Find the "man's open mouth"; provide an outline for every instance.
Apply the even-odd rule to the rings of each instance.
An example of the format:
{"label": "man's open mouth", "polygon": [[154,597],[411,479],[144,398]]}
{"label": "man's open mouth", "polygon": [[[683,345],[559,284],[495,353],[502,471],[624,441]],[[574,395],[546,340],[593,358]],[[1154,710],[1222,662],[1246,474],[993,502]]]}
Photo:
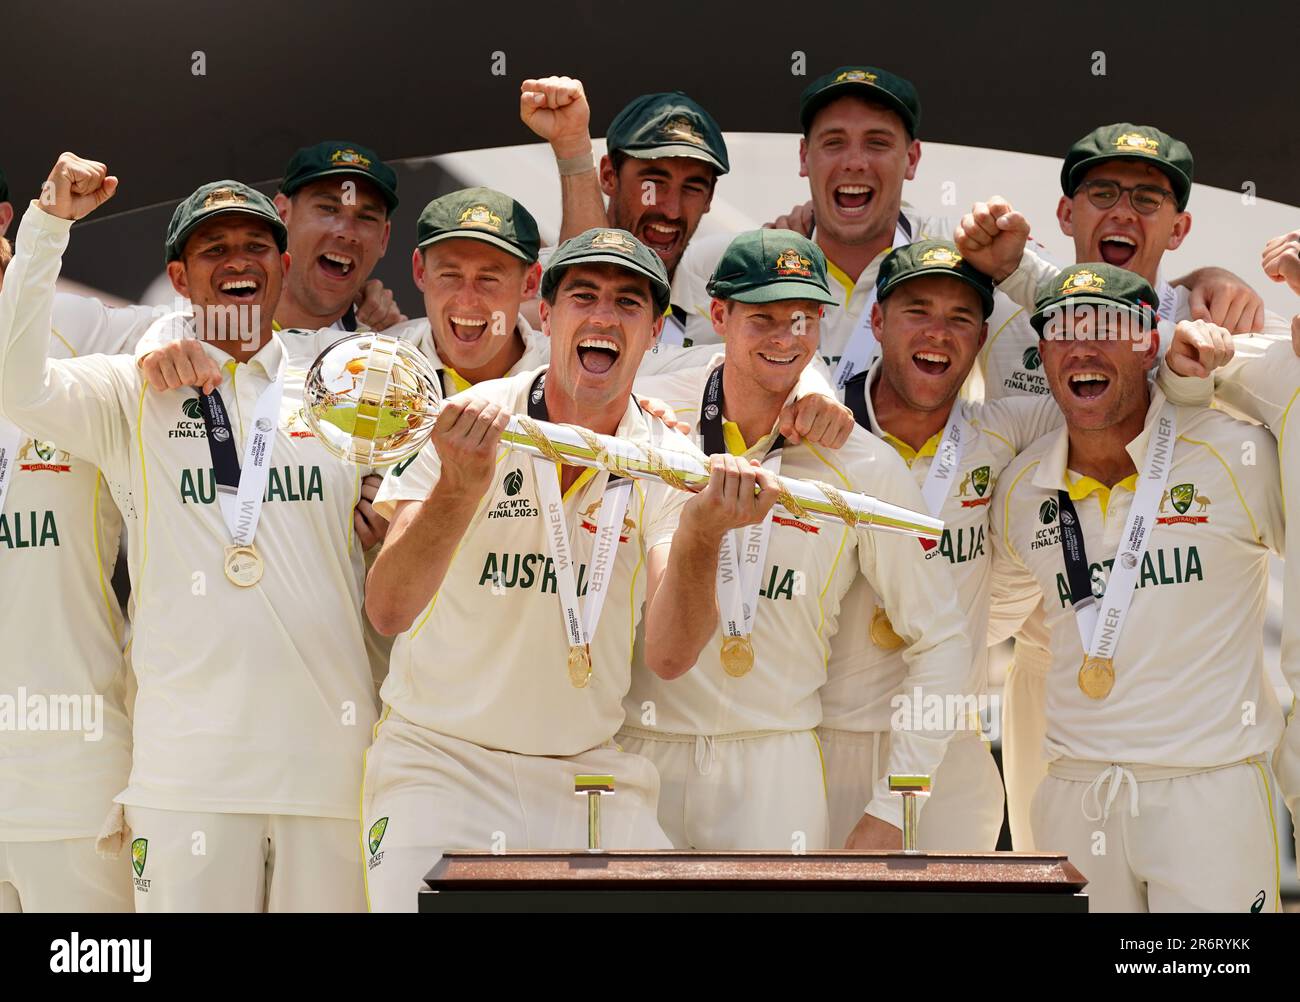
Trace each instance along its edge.
{"label": "man's open mouth", "polygon": [[223,280],[218,288],[222,296],[241,301],[250,301],[256,297],[260,288],[259,282],[255,279],[248,277]]}
{"label": "man's open mouth", "polygon": [[1067,381],[1069,389],[1075,397],[1082,399],[1094,399],[1099,397],[1107,391],[1110,385],[1110,378],[1102,373],[1093,371],[1075,373],[1069,376]]}
{"label": "man's open mouth", "polygon": [[1136,254],[1138,247],[1134,239],[1126,235],[1113,234],[1103,236],[1099,243],[1099,252],[1102,259],[1107,264],[1118,267],[1126,267]]}
{"label": "man's open mouth", "polygon": [[644,223],[640,228],[640,238],[644,244],[661,255],[671,252],[675,247],[683,232],[683,227],[679,224],[674,224],[658,221]]}
{"label": "man's open mouth", "polygon": [[836,187],[833,192],[833,199],[836,206],[840,211],[850,215],[865,212],[874,197],[874,191],[868,185],[844,184]]}
{"label": "man's open mouth", "polygon": [[944,373],[951,367],[951,360],[949,356],[941,352],[931,351],[918,351],[912,357],[913,363],[919,370],[928,375],[938,376]]}
{"label": "man's open mouth", "polygon": [[620,354],[620,349],[617,343],[609,338],[595,336],[582,339],[577,346],[577,352],[580,364],[584,371],[597,375],[607,373],[616,363]]}
{"label": "man's open mouth", "polygon": [[487,319],[464,315],[449,315],[448,320],[451,331],[456,340],[465,343],[472,343],[478,340],[487,329]]}
{"label": "man's open mouth", "polygon": [[326,252],[318,257],[318,264],[325,273],[335,278],[346,278],[356,266],[355,260],[350,256],[337,252]]}

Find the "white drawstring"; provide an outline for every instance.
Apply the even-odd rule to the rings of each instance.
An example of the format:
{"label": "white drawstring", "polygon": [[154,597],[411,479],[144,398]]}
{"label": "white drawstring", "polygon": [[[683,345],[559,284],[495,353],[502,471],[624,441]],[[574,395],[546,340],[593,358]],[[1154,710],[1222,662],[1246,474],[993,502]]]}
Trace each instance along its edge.
{"label": "white drawstring", "polygon": [[695,764],[699,775],[706,775],[710,772],[714,759],[714,740],[712,736],[704,735],[696,735]]}
{"label": "white drawstring", "polygon": [[[1081,808],[1084,815],[1090,821],[1100,821],[1103,828],[1108,820],[1111,807],[1119,795],[1125,782],[1129,783],[1130,803],[1130,816],[1135,817],[1139,816],[1137,782],[1132,772],[1119,765],[1113,765],[1098,774],[1085,790],[1081,799]],[[1101,803],[1100,788],[1108,777],[1110,781],[1104,805]],[[1089,812],[1088,803],[1090,796],[1096,808],[1096,814]]]}

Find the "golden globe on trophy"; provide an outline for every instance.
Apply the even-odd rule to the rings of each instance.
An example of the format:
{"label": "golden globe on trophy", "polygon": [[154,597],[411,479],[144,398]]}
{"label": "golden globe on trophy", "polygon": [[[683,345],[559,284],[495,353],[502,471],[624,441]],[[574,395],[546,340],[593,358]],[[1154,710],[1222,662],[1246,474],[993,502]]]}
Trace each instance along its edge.
{"label": "golden globe on trophy", "polygon": [[[346,336],[325,349],[309,370],[304,388],[304,417],[321,442],[333,453],[354,463],[378,466],[391,465],[417,452],[430,437],[442,400],[437,373],[417,347],[378,332]],[[510,448],[565,464],[608,470],[612,475],[658,480],[676,489],[697,492],[708,483],[708,459],[697,451],[658,449],[598,434],[585,428],[536,420],[516,413],[501,438]],[[943,530],[943,521],[863,494],[845,491],[822,482],[780,477],[779,504],[794,516],[938,540]]]}
{"label": "golden globe on trophy", "polygon": [[304,387],[304,417],[314,433],[329,451],[353,463],[385,467],[419,451],[433,430],[442,396],[437,373],[417,347],[399,339],[369,333],[344,337],[325,349],[310,368]]}

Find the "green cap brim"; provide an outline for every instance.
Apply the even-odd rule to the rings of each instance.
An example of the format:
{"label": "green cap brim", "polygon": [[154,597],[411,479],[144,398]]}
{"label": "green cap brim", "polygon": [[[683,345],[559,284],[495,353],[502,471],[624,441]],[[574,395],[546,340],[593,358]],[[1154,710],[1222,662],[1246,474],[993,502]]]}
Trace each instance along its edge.
{"label": "green cap brim", "polygon": [[292,195],[306,185],[327,177],[343,175],[352,175],[368,182],[379,191],[387,204],[390,211],[398,205],[398,198],[397,194],[379,181],[374,174],[363,169],[352,167],[339,167],[315,173],[289,188],[281,188],[281,192],[286,195]]}
{"label": "green cap brim", "polygon": [[994,298],[991,292],[960,271],[947,266],[925,267],[909,271],[892,280],[881,289],[877,298],[882,301],[899,286],[911,280],[923,277],[940,276],[961,281],[978,293],[984,310],[985,320],[992,314],[994,307]]}
{"label": "green cap brim", "polygon": [[670,144],[642,149],[623,149],[619,151],[633,158],[642,159],[677,158],[677,157],[694,159],[709,163],[720,174],[727,173],[727,169],[722,165],[720,161],[706,150],[690,144]]}
{"label": "green cap brim", "polygon": [[446,231],[425,239],[417,245],[417,249],[423,249],[436,243],[451,239],[472,239],[487,243],[496,247],[529,264],[535,263],[537,259],[528,257],[525,252],[515,245],[490,233],[471,229]]}
{"label": "green cap brim", "polygon": [[669,305],[671,290],[670,286],[664,285],[658,277],[634,260],[622,254],[604,253],[586,253],[572,257],[558,264],[557,271],[563,271],[576,265],[601,263],[612,264],[649,279],[656,308],[661,311]]}
{"label": "green cap brim", "polygon": [[803,116],[802,124],[805,132],[809,129],[814,118],[821,109],[841,96],[850,95],[886,105],[900,116],[910,136],[915,133],[915,122],[910,109],[897,97],[882,87],[862,81],[846,81],[826,88],[815,95],[811,100]]}
{"label": "green cap brim", "polygon": [[724,299],[751,304],[795,300],[806,300],[828,305],[839,305],[834,297],[813,284],[799,281],[783,281],[740,291],[727,295]]}
{"label": "green cap brim", "polygon": [[266,223],[271,228],[282,254],[287,248],[287,229],[278,217],[273,221],[264,213],[254,209],[231,206],[221,208],[198,216],[177,234],[172,243],[168,260],[176,260],[180,258],[188,238],[199,227],[212,219],[235,214],[251,216]]}
{"label": "green cap brim", "polygon": [[[1064,310],[1068,307],[1082,305],[1092,305],[1101,306],[1116,310],[1128,312],[1139,320],[1145,319],[1143,310],[1135,305],[1100,296],[1080,295],[1058,300],[1040,310],[1036,310],[1030,318],[1031,327],[1042,337],[1047,318],[1053,313]],[[1151,329],[1155,327],[1153,322]]]}

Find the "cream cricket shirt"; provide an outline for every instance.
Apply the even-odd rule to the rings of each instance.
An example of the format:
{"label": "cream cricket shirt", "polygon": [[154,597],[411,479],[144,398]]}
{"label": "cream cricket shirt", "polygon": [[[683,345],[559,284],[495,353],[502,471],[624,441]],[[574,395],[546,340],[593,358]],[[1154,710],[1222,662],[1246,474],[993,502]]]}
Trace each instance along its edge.
{"label": "cream cricket shirt", "polygon": [[[1300,360],[1293,351],[1289,322],[1269,313],[1263,334],[1234,337],[1235,356],[1226,366],[1215,371],[1214,376],[1218,398],[1235,411],[1267,425],[1277,439],[1282,490],[1290,532],[1286,543],[1281,650],[1281,670],[1293,693],[1300,693],[1300,402]],[[1283,795],[1293,814],[1300,810],[1300,725],[1292,705],[1288,724],[1274,763]],[[1177,387],[1170,387],[1170,399],[1179,404],[1195,402],[1178,391],[1193,384],[1181,380]]]}
{"label": "cream cricket shirt", "polygon": [[[1051,391],[1041,361],[1038,336],[1028,321],[1033,311],[1036,293],[1041,283],[1060,272],[1060,268],[1037,247],[1027,249],[1018,269],[997,286],[994,313],[988,318],[989,334],[977,360],[984,382],[984,400],[995,400],[1021,395],[1049,396]],[[1173,290],[1175,308],[1173,317],[1162,317],[1159,326],[1161,359],[1169,346],[1175,324],[1190,317],[1188,289],[1177,287]]]}
{"label": "cream cricket shirt", "polygon": [[[100,467],[125,515],[134,606],[132,661],[139,688],[134,710],[134,759],[129,786],[116,800],[132,806],[191,811],[272,813],[356,818],[362,756],[376,714],[361,630],[361,553],[351,526],[363,471],[334,458],[319,444],[301,419],[301,389],[308,358],[290,360],[256,545],[266,564],[260,584],[244,590],[226,581],[222,567],[229,534],[218,507],[211,459],[194,390],[152,393],[129,355],[47,361],[51,295],[70,225],[32,206],[25,220],[24,250],[5,282],[5,309],[0,315],[0,413]],[[237,363],[209,344],[204,350],[227,367],[222,392],[241,451],[254,405],[280,364],[283,338],[277,334],[249,363]]]}
{"label": "cream cricket shirt", "polygon": [[[989,616],[992,552],[988,529],[993,494],[1004,469],[1019,452],[1061,422],[1061,414],[1050,396],[1039,400],[1007,400],[986,404],[958,401],[956,405],[974,433],[963,449],[938,515],[946,525],[939,543],[921,549],[932,574],[951,576],[964,617],[963,629],[972,646],[972,660],[956,691],[974,698],[987,689],[987,647],[984,641]],[[872,630],[866,628],[885,614],[890,603],[864,579],[855,582],[844,603],[853,620],[863,628],[842,631],[832,644],[828,679],[822,695],[825,727],[860,732],[891,732],[896,711],[895,698],[901,692],[911,708],[913,687],[902,639],[889,628]],[[880,429],[868,389],[881,376],[878,360],[863,383],[852,383],[845,391],[863,396],[849,402],[857,414],[867,413],[871,432],[893,447],[908,465],[918,488],[923,484],[937,454],[943,434],[935,435],[917,451]],[[885,619],[885,625],[893,621],[892,610]],[[915,709],[904,717],[912,722]]]}
{"label": "cream cricket shirt", "polygon": [[[1262,635],[1268,576],[1268,552],[1283,546],[1283,523],[1276,450],[1265,430],[1208,408],[1176,408],[1177,435],[1167,494],[1158,507],[1131,607],[1116,650],[1114,690],[1103,700],[1092,700],[1079,689],[1077,678],[1084,654],[1071,602],[1060,540],[1058,490],[1068,490],[1079,517],[1094,584],[1109,572],[1132,501],[1138,473],[1109,488],[1067,470],[1068,436],[1064,428],[1039,440],[1004,471],[993,500],[995,559],[1019,582],[1022,593],[1042,602],[1053,661],[1046,681],[1047,757],[1180,767],[1218,766],[1273,751],[1282,733],[1282,716],[1263,672]],[[1148,437],[1165,395],[1155,388],[1145,430],[1126,447],[1141,471]]]}
{"label": "cream cricket shirt", "polygon": [[[21,432],[11,480],[0,517],[0,685],[0,841],[46,840],[94,836],[130,772],[130,726],[125,709],[124,622],[110,582],[122,530],[122,519],[96,466],[70,454],[59,442]],[[153,310],[140,307],[109,309],[95,299],[55,294],[50,349],[55,358],[128,351],[153,318]],[[10,270],[12,284],[22,282],[22,271]]]}
{"label": "cream cricket shirt", "polygon": [[[813,727],[821,722],[828,661],[839,638],[864,634],[868,624],[845,601],[859,581],[882,594],[897,618],[899,630],[915,640],[905,653],[915,683],[928,692],[960,692],[970,669],[971,652],[950,579],[927,562],[917,539],[900,535],[851,530],[826,522],[795,519],[779,508],[774,516],[752,639],[757,660],[752,671],[741,679],[728,677],[720,664],[720,626],[693,669],[683,677],[667,683],[637,664],[627,704],[629,722],[640,723],[646,700],[655,703],[655,729],[672,733],[714,735],[759,730],[793,730]],[[891,450],[857,427],[840,450],[785,445],[780,475],[822,480],[838,488],[865,493],[921,512],[924,504],[910,476]],[[709,373],[725,359],[719,354],[708,367],[638,382],[638,391],[666,398],[683,420],[696,421]],[[941,759],[949,734],[906,735],[891,749],[890,770],[932,772]],[[901,825],[901,808],[887,791],[878,789],[870,813]],[[732,450],[757,459],[764,455],[774,433],[746,448],[733,427],[728,437]]]}
{"label": "cream cricket shirt", "polygon": [[[669,541],[688,495],[654,482],[634,478],[606,601],[591,646],[592,676],[586,688],[573,688],[567,675],[568,644],[531,456],[503,445],[497,456],[497,469],[435,596],[409,629],[395,640],[390,672],[380,693],[385,704],[418,725],[489,748],[534,755],[568,756],[606,744],[623,723],[623,699],[629,688],[633,640],[646,593],[646,556],[652,547]],[[577,585],[580,601],[585,601],[587,569],[609,473],[584,473],[563,497],[569,535],[578,562]],[[424,501],[438,481],[441,465],[436,449],[429,447],[390,470],[378,495],[376,509],[390,519],[399,500]],[[630,400],[616,437],[666,450],[696,450]],[[498,403],[514,413],[525,413],[540,370],[477,384],[464,394]]]}

